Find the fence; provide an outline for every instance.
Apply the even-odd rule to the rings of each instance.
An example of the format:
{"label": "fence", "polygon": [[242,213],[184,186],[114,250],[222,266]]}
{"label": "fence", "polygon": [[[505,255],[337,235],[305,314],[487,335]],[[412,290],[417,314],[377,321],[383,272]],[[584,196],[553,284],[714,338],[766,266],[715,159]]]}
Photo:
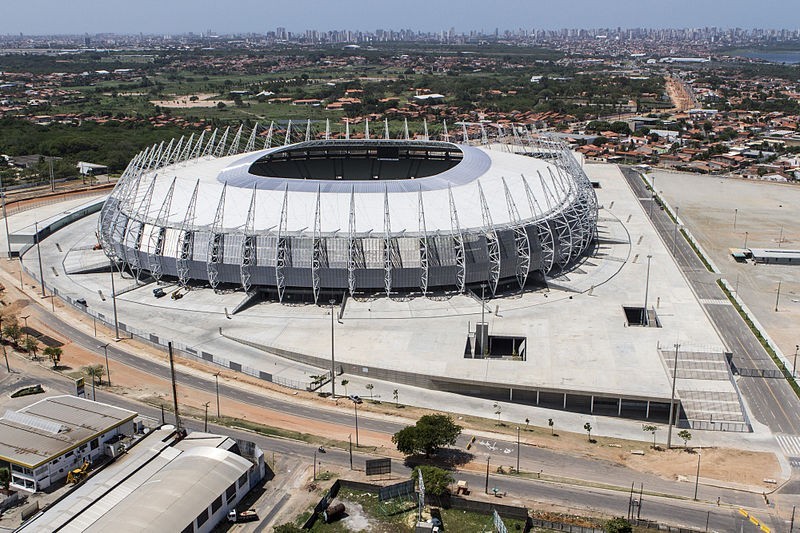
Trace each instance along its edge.
{"label": "fence", "polygon": [[[181,342],[173,342],[173,350],[179,356],[208,364],[208,363],[249,375],[258,379],[296,390],[309,390],[311,383],[283,378],[202,350],[197,350]],[[169,340],[147,331],[130,326],[122,322],[118,322],[119,331],[126,333],[129,338],[143,342],[160,349],[167,349]],[[56,287],[48,287],[53,294],[82,312],[109,328],[115,328],[113,317],[108,317],[90,308],[67,295],[61,295]],[[27,275],[40,282],[38,275],[23,264],[23,269]]]}

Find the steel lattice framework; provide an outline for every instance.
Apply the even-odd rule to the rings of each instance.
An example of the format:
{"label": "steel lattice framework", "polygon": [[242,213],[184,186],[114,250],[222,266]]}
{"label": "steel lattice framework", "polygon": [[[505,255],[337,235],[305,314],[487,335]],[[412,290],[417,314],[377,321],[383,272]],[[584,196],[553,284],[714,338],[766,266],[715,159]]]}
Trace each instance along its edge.
{"label": "steel lattice framework", "polygon": [[[444,122],[438,131],[424,122],[422,134],[411,134],[406,121],[393,139],[388,122],[370,132],[368,123],[357,140],[348,122],[342,132],[333,132],[327,120],[320,129],[310,121],[299,127],[290,121],[246,130],[243,126],[198,133],[148,147],[132,159],[100,213],[98,236],[108,258],[130,270],[136,277],[174,278],[183,288],[191,283],[264,291],[279,301],[302,298],[316,302],[333,294],[383,293],[390,297],[464,291],[485,284],[493,294],[525,289],[534,278],[540,282],[568,270],[590,250],[596,236],[597,202],[592,185],[568,147],[521,124],[497,126],[456,122],[454,135]],[[276,167],[289,174],[272,176]],[[315,176],[320,169],[330,176]]]}

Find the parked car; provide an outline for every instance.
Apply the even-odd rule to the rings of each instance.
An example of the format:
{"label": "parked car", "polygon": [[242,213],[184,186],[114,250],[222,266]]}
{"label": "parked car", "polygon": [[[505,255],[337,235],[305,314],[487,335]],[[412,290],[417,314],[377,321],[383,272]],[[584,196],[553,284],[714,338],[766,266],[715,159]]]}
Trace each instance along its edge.
{"label": "parked car", "polygon": [[348,398],[352,401],[357,404],[359,404],[363,403],[363,400],[357,395],[349,395]]}
{"label": "parked car", "polygon": [[154,297],[159,298],[160,298],[166,295],[165,291],[161,287],[153,289],[153,293]]}

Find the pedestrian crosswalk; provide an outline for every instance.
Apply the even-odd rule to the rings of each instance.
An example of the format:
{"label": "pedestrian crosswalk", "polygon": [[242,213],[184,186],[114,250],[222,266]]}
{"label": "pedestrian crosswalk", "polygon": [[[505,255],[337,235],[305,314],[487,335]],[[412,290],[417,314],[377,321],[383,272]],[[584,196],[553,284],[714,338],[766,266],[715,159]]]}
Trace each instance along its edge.
{"label": "pedestrian crosswalk", "polygon": [[800,457],[789,457],[789,462],[791,467],[794,468],[800,469]]}
{"label": "pedestrian crosswalk", "polygon": [[800,457],[800,436],[786,435],[776,435],[776,439],[785,455],[789,457]]}

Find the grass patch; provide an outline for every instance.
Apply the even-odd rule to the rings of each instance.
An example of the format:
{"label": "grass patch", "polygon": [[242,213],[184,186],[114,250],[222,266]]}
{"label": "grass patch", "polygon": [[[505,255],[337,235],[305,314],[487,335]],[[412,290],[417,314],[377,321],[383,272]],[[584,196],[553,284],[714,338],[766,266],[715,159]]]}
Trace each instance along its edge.
{"label": "grass patch", "polygon": [[695,243],[693,239],[691,239],[685,229],[681,228],[680,231],[686,241],[690,246],[694,252],[701,261],[705,267],[709,272],[713,272],[713,269],[708,261],[704,255],[699,249]]}
{"label": "grass patch", "polygon": [[752,321],[749,316],[739,304],[727,287],[723,284],[721,280],[717,280],[718,285],[732,304],[757,339],[783,375],[796,395],[800,398],[800,386],[793,378],[790,371],[779,357]]}

